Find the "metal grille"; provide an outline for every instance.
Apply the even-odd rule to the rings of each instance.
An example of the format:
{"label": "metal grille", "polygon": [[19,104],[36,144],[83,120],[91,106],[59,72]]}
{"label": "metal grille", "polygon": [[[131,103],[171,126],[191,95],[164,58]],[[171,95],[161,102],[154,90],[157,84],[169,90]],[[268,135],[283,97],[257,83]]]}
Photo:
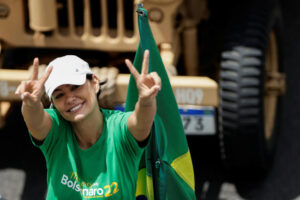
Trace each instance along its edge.
{"label": "metal grille", "polygon": [[[4,30],[0,30],[0,36],[5,42],[14,46],[66,48],[86,49],[109,51],[135,51],[139,41],[136,12],[136,4],[131,0],[46,0],[55,4],[53,12],[46,14],[48,9],[37,0],[28,0],[26,1],[9,1],[10,15],[9,17],[0,23],[1,27],[9,27]],[[45,31],[45,24],[49,24],[47,20],[48,16],[53,18],[55,25],[51,25],[50,29]],[[41,6],[33,9],[37,4]],[[24,19],[27,19],[27,23],[24,23]],[[39,19],[45,19],[44,22]]]}
{"label": "metal grille", "polygon": [[[63,34],[66,30],[66,26],[68,28],[67,32],[71,35],[79,35],[100,36],[108,38],[129,38],[136,34],[137,34],[136,20],[133,21],[135,14],[133,10],[134,5],[132,1],[114,0],[101,0],[97,1],[93,0],[66,0],[62,1],[57,0],[58,12],[58,18],[59,32]],[[128,22],[131,21],[132,26],[126,26],[126,22]],[[127,20],[128,17],[131,20]]]}

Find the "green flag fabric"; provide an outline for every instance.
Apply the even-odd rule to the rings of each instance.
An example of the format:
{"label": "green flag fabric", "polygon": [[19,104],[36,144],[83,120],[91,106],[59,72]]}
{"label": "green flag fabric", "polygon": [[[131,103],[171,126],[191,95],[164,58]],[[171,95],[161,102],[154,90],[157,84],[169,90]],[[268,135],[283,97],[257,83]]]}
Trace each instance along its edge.
{"label": "green flag fabric", "polygon": [[[148,49],[150,53],[149,62],[149,71],[156,71],[160,77],[162,82],[161,90],[157,96],[157,111],[151,133],[149,144],[146,148],[140,164],[140,168],[138,176],[136,199],[141,200],[192,200],[196,199],[195,193],[194,172],[190,153],[179,112],[176,100],[174,96],[170,82],[151,31],[148,20],[147,11],[140,5],[137,10],[138,14],[138,21],[140,36],[140,42],[134,60],[134,65],[139,72],[141,71],[144,51]],[[134,78],[131,76],[129,83],[126,102],[125,111],[129,111],[134,110],[138,97],[138,92]]]}

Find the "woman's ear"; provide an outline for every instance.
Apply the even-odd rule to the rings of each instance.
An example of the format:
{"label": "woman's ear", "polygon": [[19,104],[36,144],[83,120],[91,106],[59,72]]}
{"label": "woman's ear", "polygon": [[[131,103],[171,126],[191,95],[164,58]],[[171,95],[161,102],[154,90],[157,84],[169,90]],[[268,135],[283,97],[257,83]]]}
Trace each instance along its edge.
{"label": "woman's ear", "polygon": [[95,93],[99,93],[98,92],[100,89],[100,82],[97,76],[93,74],[93,79],[92,80],[93,86]]}

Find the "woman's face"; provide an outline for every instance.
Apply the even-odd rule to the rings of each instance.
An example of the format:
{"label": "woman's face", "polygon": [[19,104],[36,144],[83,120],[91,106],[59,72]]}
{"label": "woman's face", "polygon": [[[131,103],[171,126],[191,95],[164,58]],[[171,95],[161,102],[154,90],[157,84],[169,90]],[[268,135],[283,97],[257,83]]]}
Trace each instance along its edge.
{"label": "woman's face", "polygon": [[56,108],[65,119],[71,122],[78,122],[87,117],[94,109],[98,109],[98,105],[97,100],[96,93],[99,89],[98,79],[93,76],[93,80],[91,81],[87,79],[84,85],[63,85],[56,88],[52,95],[52,102]]}

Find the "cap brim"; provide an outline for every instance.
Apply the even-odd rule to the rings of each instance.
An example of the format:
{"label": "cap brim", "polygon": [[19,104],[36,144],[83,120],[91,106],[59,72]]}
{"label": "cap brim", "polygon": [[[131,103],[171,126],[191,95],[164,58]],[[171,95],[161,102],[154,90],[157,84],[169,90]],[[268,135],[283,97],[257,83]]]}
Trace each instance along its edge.
{"label": "cap brim", "polygon": [[71,85],[83,85],[85,83],[86,79],[86,74],[79,74],[81,75],[71,76],[73,77],[66,75],[62,81],[61,78],[58,82],[58,80],[52,80],[52,82],[51,86],[47,92],[46,90],[46,92],[50,99],[53,93],[59,86],[64,85],[70,84]]}

